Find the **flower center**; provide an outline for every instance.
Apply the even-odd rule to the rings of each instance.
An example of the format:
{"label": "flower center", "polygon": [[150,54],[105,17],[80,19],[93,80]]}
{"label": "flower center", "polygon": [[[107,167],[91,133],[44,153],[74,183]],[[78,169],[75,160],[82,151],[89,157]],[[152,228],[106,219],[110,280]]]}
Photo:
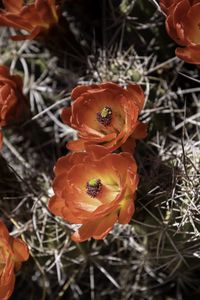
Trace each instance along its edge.
{"label": "flower center", "polygon": [[100,192],[102,188],[102,184],[100,179],[93,178],[89,180],[86,185],[87,193],[90,197],[95,198]]}
{"label": "flower center", "polygon": [[111,124],[112,118],[112,111],[111,107],[107,106],[105,106],[102,110],[101,112],[98,112],[96,117],[98,122],[103,125],[105,126],[109,126]]}

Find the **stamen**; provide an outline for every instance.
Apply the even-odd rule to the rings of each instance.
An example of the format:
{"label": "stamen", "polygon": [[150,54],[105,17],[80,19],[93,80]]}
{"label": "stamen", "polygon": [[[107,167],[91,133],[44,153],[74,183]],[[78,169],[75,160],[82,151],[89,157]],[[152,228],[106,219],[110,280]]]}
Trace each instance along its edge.
{"label": "stamen", "polygon": [[101,112],[98,112],[96,117],[98,122],[103,125],[105,126],[109,126],[111,124],[112,120],[112,111],[111,107],[107,106],[105,106],[102,110]]}
{"label": "stamen", "polygon": [[98,179],[92,178],[92,179],[88,181],[86,185],[87,193],[90,197],[94,198],[98,195],[102,188],[102,184],[100,179]]}

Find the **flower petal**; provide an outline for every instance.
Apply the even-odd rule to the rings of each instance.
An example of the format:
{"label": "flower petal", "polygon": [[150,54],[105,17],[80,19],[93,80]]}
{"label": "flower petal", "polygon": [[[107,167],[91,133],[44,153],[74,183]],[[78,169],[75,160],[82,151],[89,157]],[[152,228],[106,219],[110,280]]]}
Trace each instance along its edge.
{"label": "flower petal", "polygon": [[5,282],[2,283],[1,281],[0,285],[0,299],[3,300],[8,300],[13,292],[15,283],[15,277],[13,269],[12,269],[6,272],[6,277],[7,277]]}
{"label": "flower petal", "polygon": [[19,12],[23,5],[23,2],[25,1],[21,0],[2,0],[3,4],[5,8],[8,12],[15,13]]}
{"label": "flower petal", "polygon": [[86,159],[88,155],[85,153],[72,153],[72,154],[64,156],[58,159],[54,168],[54,172],[56,176],[57,176],[63,173],[68,173],[71,168],[76,164],[80,162],[82,162]]}
{"label": "flower petal", "polygon": [[99,223],[93,234],[93,238],[98,240],[102,239],[112,230],[113,226],[117,220],[117,214],[116,212],[114,213],[109,215],[102,219]]}
{"label": "flower petal", "polygon": [[19,239],[11,238],[11,245],[14,255],[15,262],[22,262],[28,260],[29,256],[29,251],[27,246],[23,241]]}
{"label": "flower petal", "polygon": [[62,198],[58,197],[55,194],[54,196],[50,198],[48,205],[49,210],[55,215],[60,216],[62,216],[62,211],[65,206],[65,202]]}
{"label": "flower petal", "polygon": [[61,118],[64,124],[66,124],[70,126],[70,121],[72,112],[71,107],[69,108],[65,108],[63,109],[61,114]]}
{"label": "flower petal", "polygon": [[144,99],[145,101],[144,93],[142,89],[139,85],[133,84],[129,84],[127,88],[128,93],[129,92],[132,99],[130,100],[133,100],[136,104],[137,105],[138,105],[140,111],[141,111],[144,105]]}
{"label": "flower petal", "polygon": [[66,146],[70,151],[84,151],[85,147],[84,144],[85,146],[85,141],[80,139],[81,140],[69,141]]}
{"label": "flower petal", "polygon": [[4,224],[3,221],[0,220],[0,238],[5,239],[7,241],[9,241],[9,233],[7,228]]}
{"label": "flower petal", "polygon": [[135,209],[134,200],[130,199],[131,200],[126,200],[126,198],[122,204],[119,214],[118,221],[121,224],[128,224],[130,221],[134,213]]}
{"label": "flower petal", "polygon": [[135,128],[133,132],[133,135],[132,136],[136,139],[143,139],[147,137],[147,128],[148,128],[147,124],[143,123],[139,121],[137,121]]}
{"label": "flower petal", "polygon": [[183,48],[177,48],[176,51],[176,55],[181,59],[188,63],[195,64],[200,64],[200,44],[199,46],[193,47],[194,46],[190,46]]}
{"label": "flower petal", "polygon": [[102,219],[94,220],[96,221],[89,222],[81,226],[78,231],[75,232],[71,237],[73,241],[78,242],[82,242],[92,237],[96,239],[103,239],[108,233],[112,228],[114,224],[117,220],[117,214],[115,213],[112,214],[107,216]]}
{"label": "flower petal", "polygon": [[72,91],[71,96],[73,100],[75,100],[79,97],[84,93],[88,91],[89,89],[93,89],[97,88],[97,85],[83,86],[82,85],[75,87]]}

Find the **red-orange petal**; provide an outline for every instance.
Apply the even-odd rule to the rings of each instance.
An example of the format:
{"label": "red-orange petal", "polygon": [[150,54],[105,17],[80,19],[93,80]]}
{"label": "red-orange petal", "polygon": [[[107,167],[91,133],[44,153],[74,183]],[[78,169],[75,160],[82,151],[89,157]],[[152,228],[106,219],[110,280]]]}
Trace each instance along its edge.
{"label": "red-orange petal", "polygon": [[0,14],[0,25],[3,26],[13,27],[17,29],[23,29],[27,31],[31,31],[33,27],[25,20],[19,16],[14,14]]}
{"label": "red-orange petal", "polygon": [[56,5],[55,0],[36,0],[35,3],[35,8],[38,13],[40,18],[44,24],[49,27],[52,24],[57,22],[58,20],[57,9]]}
{"label": "red-orange petal", "polygon": [[25,1],[21,0],[2,0],[4,6],[7,11],[13,13],[18,13],[22,7],[23,6],[23,2]]}
{"label": "red-orange petal", "polygon": [[143,139],[147,137],[147,133],[148,125],[139,121],[137,121],[137,123],[132,135],[135,139]]}
{"label": "red-orange petal", "polygon": [[75,242],[82,242],[87,240],[92,237],[94,231],[98,225],[98,221],[91,221],[93,222],[89,222],[81,226],[71,237],[71,239]]}
{"label": "red-orange petal", "polygon": [[62,192],[66,184],[68,179],[67,174],[68,173],[61,174],[63,173],[59,174],[60,175],[56,176],[53,182],[53,188],[56,194],[61,197]]}
{"label": "red-orange petal", "polygon": [[12,268],[7,275],[7,279],[5,283],[0,283],[0,300],[8,300],[12,294],[14,289],[15,282],[15,278],[14,271]]}
{"label": "red-orange petal", "polygon": [[84,151],[85,147],[84,144],[85,146],[85,141],[80,139],[81,140],[69,141],[66,146],[70,151]]}
{"label": "red-orange petal", "polygon": [[29,251],[27,246],[22,240],[15,238],[11,238],[11,244],[14,255],[15,262],[22,262],[28,260],[29,256]]}
{"label": "red-orange petal", "polygon": [[128,199],[130,200],[124,200],[123,204],[122,205],[119,213],[118,222],[121,224],[128,224],[130,221],[134,213],[135,209],[134,200],[132,199]]}
{"label": "red-orange petal", "polygon": [[132,154],[134,152],[136,145],[136,141],[132,135],[131,137],[129,137],[126,141],[121,147],[121,148],[123,152],[127,152]]}
{"label": "red-orange petal", "polygon": [[160,6],[163,11],[167,14],[169,13],[171,8],[175,6],[175,5],[181,1],[183,0],[160,0]]}
{"label": "red-orange petal", "polygon": [[0,238],[5,239],[7,242],[9,239],[9,233],[7,228],[4,224],[3,221],[0,220]]}
{"label": "red-orange petal", "polygon": [[112,229],[117,220],[117,212],[115,212],[111,214],[102,219],[99,223],[94,233],[93,234],[93,238],[99,240],[104,238]]}
{"label": "red-orange petal", "polygon": [[48,207],[52,214],[53,213],[54,215],[61,216],[62,216],[62,211],[65,206],[65,200],[64,200],[61,198],[55,195],[54,196],[50,198],[49,202]]}
{"label": "red-orange petal", "polygon": [[138,106],[140,111],[141,111],[144,105],[144,102],[145,98],[143,89],[138,85],[136,84],[129,84],[127,88],[127,90],[130,94],[133,100]]}
{"label": "red-orange petal", "polygon": [[108,154],[109,154],[109,150],[105,147],[100,145],[91,144],[87,145],[87,143],[85,147],[86,152],[93,156],[94,159],[99,159],[104,156]]}
{"label": "red-orange petal", "polygon": [[61,114],[61,118],[64,124],[66,124],[70,126],[71,125],[71,121],[70,121],[72,113],[71,107],[68,107],[63,109]]}
{"label": "red-orange petal", "polygon": [[108,233],[112,228],[114,224],[117,220],[117,213],[113,213],[101,219],[98,219],[91,222],[89,222],[81,226],[78,231],[75,232],[71,237],[73,241],[78,242],[82,242],[92,237],[96,239],[103,239]]}
{"label": "red-orange petal", "polygon": [[81,85],[76,87],[72,90],[71,97],[74,101],[75,100],[84,93],[88,91],[88,89],[93,89],[97,87],[97,85],[94,85],[86,86]]}
{"label": "red-orange petal", "polygon": [[195,64],[200,64],[200,45],[196,46],[192,47],[194,46],[190,46],[183,48],[177,48],[176,51],[176,55],[181,59],[188,63]]}
{"label": "red-orange petal", "polygon": [[58,159],[54,168],[54,172],[56,176],[57,176],[63,173],[68,173],[72,166],[80,162],[82,162],[85,160],[83,159],[87,157],[87,154],[85,153],[79,152],[81,153],[72,153],[69,155],[64,156]]}

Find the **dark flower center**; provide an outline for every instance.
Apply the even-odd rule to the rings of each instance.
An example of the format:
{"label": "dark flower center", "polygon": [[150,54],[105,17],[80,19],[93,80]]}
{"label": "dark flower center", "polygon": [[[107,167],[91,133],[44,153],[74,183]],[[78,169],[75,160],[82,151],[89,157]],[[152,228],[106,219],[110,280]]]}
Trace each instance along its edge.
{"label": "dark flower center", "polygon": [[111,124],[112,120],[112,111],[111,107],[107,106],[105,106],[102,110],[101,112],[98,112],[96,117],[98,122],[103,125],[105,126],[109,126]]}
{"label": "dark flower center", "polygon": [[102,188],[102,184],[100,179],[92,178],[92,179],[88,181],[86,185],[87,193],[90,197],[94,198],[98,195]]}

